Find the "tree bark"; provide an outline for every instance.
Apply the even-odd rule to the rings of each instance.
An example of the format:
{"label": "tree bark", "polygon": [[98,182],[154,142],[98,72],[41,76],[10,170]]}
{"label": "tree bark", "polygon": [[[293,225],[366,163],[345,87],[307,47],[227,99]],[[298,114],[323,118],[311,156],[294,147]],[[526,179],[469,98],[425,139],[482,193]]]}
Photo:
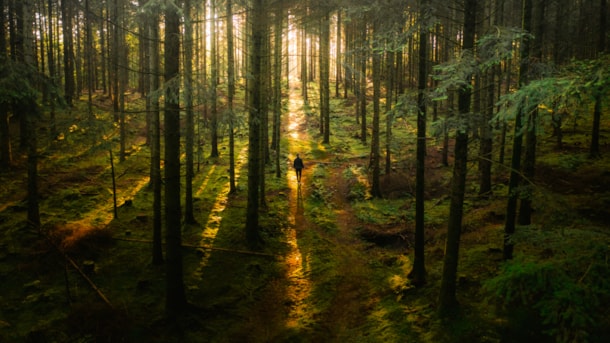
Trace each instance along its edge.
{"label": "tree bark", "polygon": [[[594,103],[593,122],[590,148],[590,152],[589,154],[591,158],[599,158],[601,155],[599,147],[601,115],[601,111],[603,98],[603,93],[601,89],[596,91]],[[599,34],[597,48],[599,55],[606,51],[606,42],[607,20],[606,16],[607,14],[607,0],[600,0]]]}
{"label": "tree bark", "polygon": [[64,67],[64,97],[66,102],[69,106],[73,106],[73,99],[75,91],[74,66],[74,62],[72,20],[73,16],[72,9],[72,0],[65,0],[61,2],[62,23],[63,43],[64,51],[63,55]]}
{"label": "tree bark", "polygon": [[385,74],[386,82],[385,86],[386,98],[385,110],[386,114],[386,126],[385,149],[385,174],[388,175],[391,173],[391,158],[392,160],[391,147],[393,138],[392,134],[393,116],[391,113],[393,101],[394,83],[396,70],[395,67],[396,53],[393,51],[386,51],[386,72]]}
{"label": "tree bark", "polygon": [[[458,265],[460,240],[466,177],[467,173],[468,141],[468,131],[464,128],[458,128],[456,132],[455,145],[455,157],[452,182],[449,221],[446,242],[438,310],[441,316],[448,316],[457,308],[458,304],[456,297],[457,269]],[[474,43],[476,12],[476,0],[465,0],[464,19],[464,34],[462,46],[462,51],[466,53],[473,53]],[[470,87],[464,86],[459,91],[458,104],[460,120],[465,120],[470,111],[471,95]],[[471,84],[470,75],[465,83]]]}
{"label": "tree bark", "polygon": [[320,120],[321,132],[323,136],[323,144],[330,144],[330,86],[329,82],[330,74],[329,64],[330,56],[330,21],[328,11],[321,17],[319,58],[320,70]]}
{"label": "tree bark", "polygon": [[[27,197],[28,209],[27,214],[28,226],[37,231],[40,230],[41,223],[40,218],[38,196],[38,158],[36,124],[41,115],[35,96],[30,95],[27,99],[22,100],[18,107],[22,109],[18,116],[24,119],[27,139]],[[26,66],[27,74],[26,76],[34,85],[32,72],[35,70],[35,64],[36,60],[34,54],[35,50],[33,46],[32,27],[34,12],[33,5],[31,0],[22,0],[18,14],[22,22],[20,34],[21,37],[20,48],[23,54],[20,60]],[[22,90],[30,94],[34,94],[33,90]]]}
{"label": "tree bark", "polygon": [[180,87],[178,82],[180,61],[180,19],[177,6],[167,6],[165,13],[165,35],[164,52],[166,93],[165,98],[165,179],[166,253],[167,260],[166,267],[166,313],[171,317],[183,312],[186,307],[186,299],[183,278],[183,270],[181,246],[180,166],[180,108],[179,99]]}
{"label": "tree bark", "polygon": [[[47,0],[47,7],[48,15],[47,24],[48,36],[47,55],[49,74],[52,87],[56,88],[56,77],[57,79],[55,64],[55,57],[53,45],[55,44],[54,40],[53,21],[51,18],[53,18],[53,0]],[[57,92],[54,88],[49,99],[49,137],[54,140],[57,136],[55,102],[57,101],[56,96]],[[0,32],[0,36],[5,33]]]}
{"label": "tree bark", "polygon": [[233,112],[233,102],[235,91],[235,57],[234,53],[233,26],[232,0],[227,0],[226,5],[227,44],[227,75],[228,81],[227,104],[229,111],[229,162],[230,184],[229,194],[233,194],[237,191],[236,184],[235,161],[235,130],[234,126],[235,116]]}
{"label": "tree bark", "polygon": [[342,10],[340,7],[337,11],[336,35],[336,45],[335,43],[336,50],[335,72],[336,76],[335,81],[335,97],[338,98],[340,97],[340,84],[342,80],[341,69],[342,57],[341,46],[341,30],[342,24],[341,26],[342,16]]}
{"label": "tree bark", "polygon": [[491,67],[487,75],[486,82],[485,80],[487,94],[485,98],[486,102],[482,112],[482,117],[479,152],[479,164],[478,166],[480,175],[479,186],[479,196],[488,196],[492,193],[491,184],[492,156],[493,138],[493,131],[490,122],[493,116],[495,93],[494,83],[495,75],[495,67]]}
{"label": "tree bark", "polygon": [[210,93],[211,97],[210,102],[211,107],[210,112],[211,117],[210,124],[211,138],[210,142],[211,146],[210,157],[215,158],[219,156],[218,141],[219,137],[218,133],[219,121],[217,98],[218,74],[217,40],[216,23],[216,0],[210,0],[211,8],[210,32],[211,36],[210,41],[211,46],[210,53],[211,62],[210,77]]}
{"label": "tree bark", "polygon": [[[518,200],[520,196],[518,189],[521,177],[521,157],[523,145],[523,115],[524,108],[520,108],[517,112],[515,120],[515,125],[513,141],[513,147],[511,163],[511,170],[509,182],[508,198],[504,231],[503,257],[506,261],[513,258],[514,243],[511,238],[515,231]],[[524,38],[521,44],[519,76],[519,87],[523,86],[528,82],[529,66],[530,43],[529,39]],[[531,32],[532,0],[523,0],[523,30],[527,32]]]}
{"label": "tree bark", "polygon": [[272,147],[275,151],[275,156],[274,160],[275,164],[275,175],[277,178],[281,177],[280,158],[281,121],[282,103],[281,75],[282,67],[282,35],[283,13],[283,9],[279,6],[275,11],[274,44],[274,70],[273,75],[274,79],[273,84],[273,128]]}
{"label": "tree bark", "polygon": [[184,30],[184,89],[184,99],[186,116],[185,129],[185,208],[184,220],[188,224],[193,224],[197,223],[194,215],[193,192],[194,164],[194,120],[193,97],[193,67],[192,62],[193,58],[193,32],[191,12],[191,0],[184,0],[184,15],[185,19]]}
{"label": "tree bark", "polygon": [[360,119],[360,139],[362,144],[366,144],[367,140],[367,132],[366,107],[367,101],[366,97],[367,81],[366,73],[367,71],[367,61],[368,57],[367,34],[366,22],[363,21],[361,24],[361,29],[362,51],[360,54],[360,59],[359,88],[359,93],[358,91],[359,99],[359,111],[358,115]]}
{"label": "tree bark", "polygon": [[[523,164],[523,174],[526,179],[532,181],[535,175],[536,154],[538,121],[538,110],[535,108],[531,110],[528,110],[529,116],[527,117],[525,153]],[[542,48],[544,32],[544,24],[546,8],[546,0],[536,1],[536,16],[533,43],[531,47],[531,55],[536,63],[541,63],[543,57],[542,52]],[[522,192],[519,210],[518,219],[519,225],[531,225],[533,191],[534,193],[533,185],[529,182],[521,187]]]}
{"label": "tree bark", "polygon": [[[5,105],[0,106],[0,168],[5,169],[10,168],[12,161],[12,157],[8,111]],[[8,57],[6,53],[7,47],[5,25],[0,25],[0,64],[4,65]],[[5,9],[4,0],[0,0],[0,17],[5,17]]]}
{"label": "tree bark", "polygon": [[[306,22],[301,23],[300,46],[300,67],[301,89],[301,95],[305,104],[307,104],[308,100],[308,81],[307,58],[307,44],[306,33],[307,29]],[[306,2],[305,6],[308,4]]]}
{"label": "tree bark", "polygon": [[[371,156],[372,176],[371,195],[377,198],[381,198],[380,179],[380,109],[381,87],[381,56],[380,47],[375,42],[372,54],[372,67],[373,89],[373,114],[371,146]],[[379,24],[376,19],[374,28],[373,30],[375,35],[379,35]],[[377,37],[376,41],[381,37]]]}
{"label": "tree bark", "polygon": [[155,266],[163,263],[162,239],[162,201],[161,158],[161,143],[159,98],[157,94],[160,84],[160,76],[159,15],[156,8],[154,8],[148,19],[148,29],[150,42],[149,47],[149,82],[150,89],[148,93],[149,110],[151,113],[151,174],[150,178],[153,190],[153,231],[152,262]]}
{"label": "tree bark", "polygon": [[418,287],[426,283],[425,256],[425,170],[426,144],[426,128],[427,112],[425,94],[427,81],[428,47],[428,31],[425,24],[427,0],[420,0],[419,35],[419,47],[418,56],[419,60],[418,75],[418,105],[417,128],[416,167],[415,213],[415,238],[413,267],[408,276],[412,283]]}
{"label": "tree bark", "polygon": [[249,128],[248,163],[248,195],[246,225],[246,237],[249,245],[255,247],[259,245],[261,240],[259,229],[259,177],[261,160],[260,154],[261,100],[261,88],[262,82],[261,67],[264,39],[265,26],[263,22],[264,20],[264,5],[263,0],[253,0],[250,21],[252,26],[250,51],[250,62],[251,78],[248,83],[249,115],[249,119],[248,124]]}

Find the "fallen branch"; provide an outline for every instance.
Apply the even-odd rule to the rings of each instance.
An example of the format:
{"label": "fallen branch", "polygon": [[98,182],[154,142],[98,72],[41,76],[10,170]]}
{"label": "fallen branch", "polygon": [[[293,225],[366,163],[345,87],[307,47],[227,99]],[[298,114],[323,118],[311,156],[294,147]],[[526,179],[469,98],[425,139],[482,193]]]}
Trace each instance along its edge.
{"label": "fallen branch", "polygon": [[75,269],[85,280],[92,288],[98,295],[110,308],[115,308],[109,300],[95,284],[82,270],[76,263],[75,261],[68,256],[45,234],[41,232],[42,235],[56,250],[59,253],[63,256],[65,260],[69,262]]}
{"label": "fallen branch", "polygon": [[[223,248],[214,247],[203,245],[198,245],[183,243],[182,246],[185,247],[196,248],[200,248],[209,250],[229,252],[243,254],[259,256],[278,258],[278,256],[271,254],[263,253],[259,252],[242,250],[238,250]],[[135,239],[121,238],[112,238],[115,240],[130,242],[145,243],[152,243],[152,240]]]}
{"label": "fallen branch", "polygon": [[64,253],[64,258],[66,258],[70,263],[96,292],[99,296],[110,308],[114,308],[110,301],[107,298],[95,284],[80,268],[73,260],[66,255]]}

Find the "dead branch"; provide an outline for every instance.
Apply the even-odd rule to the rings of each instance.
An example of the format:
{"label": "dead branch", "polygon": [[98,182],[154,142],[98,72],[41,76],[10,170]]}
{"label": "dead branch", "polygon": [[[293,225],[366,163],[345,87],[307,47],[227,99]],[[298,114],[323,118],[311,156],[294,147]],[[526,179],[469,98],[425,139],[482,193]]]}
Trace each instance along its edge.
{"label": "dead branch", "polygon": [[[209,250],[229,252],[241,254],[260,256],[267,257],[279,258],[278,256],[271,254],[263,253],[259,252],[242,250],[238,250],[223,248],[214,247],[203,245],[199,245],[189,244],[183,243],[182,246],[185,247],[196,248],[200,248]],[[133,239],[123,238],[112,238],[115,240],[130,242],[145,243],[152,243],[152,240]]]}
{"label": "dead branch", "polygon": [[75,269],[91,287],[98,295],[110,308],[114,308],[114,307],[107,297],[103,293],[95,284],[82,270],[76,263],[75,261],[68,256],[52,241],[50,237],[45,234],[41,232],[43,236],[56,250],[59,253],[63,256],[65,260],[69,262]]}

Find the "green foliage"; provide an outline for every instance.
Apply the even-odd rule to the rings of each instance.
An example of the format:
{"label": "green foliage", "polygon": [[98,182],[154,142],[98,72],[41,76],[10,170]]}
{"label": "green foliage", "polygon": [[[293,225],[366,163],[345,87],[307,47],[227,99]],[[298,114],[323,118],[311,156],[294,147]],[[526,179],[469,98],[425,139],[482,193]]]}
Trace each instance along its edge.
{"label": "green foliage", "polygon": [[397,102],[388,114],[392,116],[392,119],[405,119],[411,117],[415,117],[419,112],[417,101],[417,94],[414,92],[408,92],[403,94],[399,95]]}
{"label": "green foliage", "polygon": [[[543,260],[527,260],[523,257],[507,262],[503,267],[499,275],[484,283],[484,289],[492,301],[499,304],[511,323],[527,322],[530,330],[533,323],[539,323],[542,333],[553,337],[557,342],[587,342],[598,328],[604,325],[604,306],[610,299],[610,276],[607,272],[607,261],[610,251],[607,239],[589,232],[574,230],[562,238],[555,232],[550,234],[539,231],[529,230],[527,234],[529,240],[545,244],[547,253],[554,254],[553,259]],[[523,327],[514,327],[513,330],[527,330]],[[521,233],[527,229],[520,228]]]}
{"label": "green foliage", "polygon": [[549,76],[531,81],[514,92],[503,95],[498,103],[500,109],[493,121],[504,121],[513,120],[519,112],[526,114],[523,122],[527,122],[534,111],[542,115],[538,116],[542,124],[553,125],[557,114],[564,116],[571,114],[576,119],[585,104],[585,100],[607,92],[610,87],[610,57],[605,55],[595,60],[581,61],[576,61]]}
{"label": "green foliage", "polygon": [[477,41],[477,47],[478,59],[481,63],[482,70],[484,70],[498,64],[507,59],[511,58],[515,50],[515,42],[525,39],[530,39],[534,37],[532,35],[518,28],[504,27],[494,26],[495,32],[490,33],[483,36]]}
{"label": "green foliage", "polygon": [[349,186],[347,198],[353,201],[362,201],[370,198],[369,188],[364,182],[360,181],[360,177],[361,177],[359,168],[353,165],[343,170],[343,177],[347,182]]}
{"label": "green foliage", "polygon": [[610,55],[601,55],[598,59],[590,60],[573,61],[571,64],[565,67],[563,72],[574,80],[573,94],[579,95],[582,93],[591,96],[595,96],[600,93],[603,94],[610,88]]}
{"label": "green foliage", "polygon": [[406,214],[403,208],[401,208],[404,204],[404,200],[390,200],[382,199],[380,200],[374,200],[359,202],[355,203],[353,207],[356,212],[356,217],[361,221],[365,223],[383,225],[394,225],[400,223],[405,218]]}
{"label": "green foliage", "polygon": [[32,85],[29,77],[23,77],[32,74],[31,68],[24,64],[8,60],[2,60],[0,63],[0,105],[5,106],[27,102],[37,98],[38,94],[36,88]]}
{"label": "green foliage", "polygon": [[470,88],[471,86],[470,80],[472,75],[478,72],[480,65],[471,50],[465,50],[453,60],[446,63],[437,65],[433,67],[434,73],[433,78],[439,83],[433,91],[431,95],[432,100],[436,101],[447,100],[449,91],[454,91],[463,88]]}
{"label": "green foliage", "polygon": [[[531,114],[535,112],[541,115],[538,116],[543,123],[550,124],[553,119],[552,114],[558,112],[567,107],[567,103],[573,91],[574,81],[566,77],[558,76],[534,80],[514,92],[503,95],[499,101],[500,109],[493,121],[504,121],[513,120],[519,112],[525,114],[524,122],[528,121]],[[529,126],[523,125],[524,130]]]}
{"label": "green foliage", "polygon": [[558,165],[563,169],[574,172],[575,171],[588,160],[585,155],[581,154],[580,155],[570,154],[571,155],[566,154],[561,156],[558,161]]}
{"label": "green foliage", "polygon": [[475,74],[479,74],[509,58],[511,58],[514,51],[515,42],[521,39],[529,37],[526,33],[518,29],[496,27],[496,32],[482,37],[477,41],[477,48],[476,55],[470,50],[463,51],[452,60],[448,62],[434,66],[434,71],[433,78],[440,82],[431,94],[431,98],[435,101],[446,100],[449,92],[466,87],[467,88],[471,87],[471,76]]}
{"label": "green foliage", "polygon": [[327,171],[323,165],[316,165],[316,166],[312,174],[313,180],[311,183],[311,191],[310,196],[313,200],[327,204],[328,206],[332,206],[330,202],[334,192],[326,187],[326,181]]}

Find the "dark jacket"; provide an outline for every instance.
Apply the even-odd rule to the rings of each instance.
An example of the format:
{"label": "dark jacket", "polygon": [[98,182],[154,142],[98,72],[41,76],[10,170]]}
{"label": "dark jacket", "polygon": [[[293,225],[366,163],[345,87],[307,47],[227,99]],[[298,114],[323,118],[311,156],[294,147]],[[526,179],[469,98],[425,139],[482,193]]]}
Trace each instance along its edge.
{"label": "dark jacket", "polygon": [[294,160],[293,167],[296,169],[303,169],[304,167],[304,165],[302,159],[299,157],[298,157]]}

